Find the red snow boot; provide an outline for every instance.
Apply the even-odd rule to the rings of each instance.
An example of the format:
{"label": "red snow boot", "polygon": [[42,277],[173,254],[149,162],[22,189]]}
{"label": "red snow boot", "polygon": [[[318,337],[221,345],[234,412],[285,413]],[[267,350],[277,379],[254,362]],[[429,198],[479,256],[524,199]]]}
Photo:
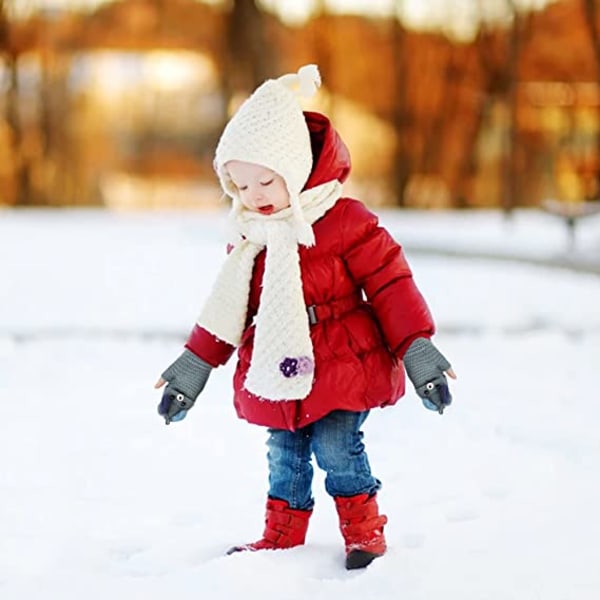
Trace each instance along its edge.
{"label": "red snow boot", "polygon": [[361,494],[350,497],[335,497],[335,502],[340,522],[340,529],[345,541],[346,559],[346,569],[353,569],[363,568],[369,565],[374,559],[383,555],[386,551],[386,543],[382,527],[387,523],[387,517],[379,514],[376,495]]}
{"label": "red snow boot", "polygon": [[290,548],[304,544],[309,521],[313,510],[301,510],[291,509],[286,501],[268,498],[266,509],[265,527],[262,539],[252,543],[240,546],[234,546],[227,551],[228,555],[241,551],[273,550]]}

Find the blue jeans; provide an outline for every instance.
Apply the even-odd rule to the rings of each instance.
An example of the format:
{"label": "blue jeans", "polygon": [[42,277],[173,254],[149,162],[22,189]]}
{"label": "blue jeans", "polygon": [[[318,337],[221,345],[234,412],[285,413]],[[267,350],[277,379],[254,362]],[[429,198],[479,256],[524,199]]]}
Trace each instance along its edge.
{"label": "blue jeans", "polygon": [[339,410],[330,413],[318,421],[306,427],[293,432],[276,429],[269,429],[270,435],[267,442],[268,450],[267,456],[269,468],[269,497],[287,501],[291,508],[302,510],[312,509],[314,502],[312,495],[313,468],[311,462],[313,452],[318,466],[326,472],[325,486],[328,494],[332,496],[352,496],[365,493],[373,494],[381,488],[381,482],[372,475],[362,438],[363,434],[360,428],[370,412],[352,412]]}

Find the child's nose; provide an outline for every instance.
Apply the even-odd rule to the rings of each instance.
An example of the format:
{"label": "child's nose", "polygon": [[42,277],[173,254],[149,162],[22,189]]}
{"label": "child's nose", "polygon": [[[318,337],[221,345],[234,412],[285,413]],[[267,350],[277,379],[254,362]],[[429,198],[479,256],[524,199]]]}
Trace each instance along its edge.
{"label": "child's nose", "polygon": [[254,205],[258,205],[262,202],[263,198],[262,190],[259,188],[255,188],[252,193],[252,201]]}

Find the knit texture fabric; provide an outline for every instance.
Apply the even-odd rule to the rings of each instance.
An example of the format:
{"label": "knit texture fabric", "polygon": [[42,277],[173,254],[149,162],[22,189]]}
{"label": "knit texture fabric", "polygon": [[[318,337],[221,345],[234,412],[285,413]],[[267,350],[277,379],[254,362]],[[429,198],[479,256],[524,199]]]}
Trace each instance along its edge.
{"label": "knit texture fabric", "polygon": [[403,361],[407,374],[418,393],[420,388],[429,382],[440,380],[440,381],[445,382],[444,372],[451,368],[450,363],[433,344],[428,338],[417,338],[411,343],[404,356]]}
{"label": "knit texture fabric", "polygon": [[167,390],[171,387],[194,401],[204,388],[210,374],[212,367],[189,350],[185,349],[181,355],[163,372],[162,378],[169,383]]}
{"label": "knit texture fabric", "polygon": [[[311,390],[314,374],[314,359],[307,312],[304,302],[298,247],[299,241],[294,212],[290,207],[268,216],[250,211],[241,211],[235,214],[234,224],[239,236],[237,244],[228,256],[198,319],[198,324],[222,340],[235,346],[239,346],[246,324],[248,303],[254,260],[262,249],[266,248],[265,269],[259,308],[255,320],[255,335],[250,367],[245,382],[246,389],[255,395],[268,400],[296,400],[305,398]],[[336,204],[342,193],[342,186],[336,179],[301,193],[298,200],[303,220],[310,226]]]}
{"label": "knit texture fabric", "polygon": [[450,364],[428,338],[417,338],[411,344],[407,350],[403,359],[407,374],[414,386],[417,394],[422,400],[423,405],[430,410],[434,410],[442,414],[445,408],[450,405],[452,399],[444,372],[451,368]]}

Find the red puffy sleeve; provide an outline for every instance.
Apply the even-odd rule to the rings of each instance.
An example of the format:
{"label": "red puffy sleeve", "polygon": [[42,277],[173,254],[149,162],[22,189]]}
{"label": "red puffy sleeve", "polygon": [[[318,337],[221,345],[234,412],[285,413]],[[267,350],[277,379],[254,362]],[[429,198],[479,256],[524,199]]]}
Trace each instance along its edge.
{"label": "red puffy sleeve", "polygon": [[428,307],[413,279],[412,272],[407,262],[401,247],[391,236],[388,231],[379,225],[378,218],[359,201],[353,200],[348,202],[341,220],[342,255],[348,270],[355,283],[363,289],[380,325],[382,332],[391,351],[401,358],[412,341],[418,337],[431,337],[436,329]]}

